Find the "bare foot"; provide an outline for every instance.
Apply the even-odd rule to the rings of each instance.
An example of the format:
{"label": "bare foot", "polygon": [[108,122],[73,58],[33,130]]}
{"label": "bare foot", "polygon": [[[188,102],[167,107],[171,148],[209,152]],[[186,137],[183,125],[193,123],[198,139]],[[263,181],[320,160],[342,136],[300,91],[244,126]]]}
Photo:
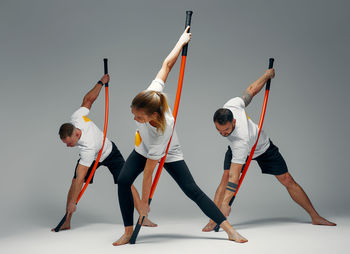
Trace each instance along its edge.
{"label": "bare foot", "polygon": [[128,235],[130,234],[126,235],[128,234],[123,234],[117,241],[113,242],[113,246],[117,246],[124,245],[128,243],[129,243],[129,242],[131,238],[132,234]]}
{"label": "bare foot", "polygon": [[208,221],[210,222],[201,230],[204,232],[209,232],[213,230],[214,230],[214,229],[216,225],[216,223],[212,221]]}
{"label": "bare foot", "polygon": [[244,243],[248,241],[247,239],[240,235],[237,231],[232,231],[234,232],[230,232],[229,236],[229,240],[230,240],[240,243]]}
{"label": "bare foot", "polygon": [[158,225],[154,223],[146,217],[143,222],[142,226],[151,227],[157,227]]}
{"label": "bare foot", "polygon": [[[69,230],[70,228],[70,223],[67,223],[67,220],[61,227],[59,231],[57,232],[65,230]],[[52,228],[51,231],[54,232],[55,232],[55,228]]]}
{"label": "bare foot", "polygon": [[312,220],[312,224],[315,225],[331,226],[336,226],[336,224],[327,220],[324,218],[320,216],[316,218],[313,218]]}

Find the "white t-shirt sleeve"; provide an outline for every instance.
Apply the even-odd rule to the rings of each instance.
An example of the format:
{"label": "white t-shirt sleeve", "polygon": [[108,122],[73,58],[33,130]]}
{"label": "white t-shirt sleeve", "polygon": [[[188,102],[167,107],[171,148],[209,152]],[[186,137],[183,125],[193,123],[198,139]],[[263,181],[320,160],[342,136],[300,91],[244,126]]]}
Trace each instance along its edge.
{"label": "white t-shirt sleeve", "polygon": [[245,108],[245,104],[243,99],[240,97],[235,97],[226,102],[224,106],[222,107],[225,108],[243,108],[243,109]]}
{"label": "white t-shirt sleeve", "polygon": [[162,80],[158,78],[157,78],[153,80],[147,89],[148,90],[156,91],[161,92],[163,91],[165,85],[163,80]]}
{"label": "white t-shirt sleeve", "polygon": [[[88,115],[90,111],[88,108],[84,107],[81,107],[73,113],[71,117],[71,122],[74,126],[78,128],[82,128],[84,120],[84,117]],[[83,148],[84,149],[80,149],[80,159],[79,164],[83,165],[84,166],[90,167],[95,158],[95,152],[93,149]]]}
{"label": "white t-shirt sleeve", "polygon": [[90,111],[88,108],[84,107],[81,107],[73,113],[71,117],[71,122],[73,123],[78,120],[78,121],[82,119],[83,117],[88,115]]}
{"label": "white t-shirt sleeve", "polygon": [[241,164],[245,164],[249,151],[249,143],[243,140],[238,140],[235,142],[230,144],[230,145],[232,152],[232,157],[231,162],[234,163]]}
{"label": "white t-shirt sleeve", "polygon": [[95,159],[95,151],[92,149],[82,149],[80,152],[80,159],[79,164],[80,164],[84,166],[90,167],[93,162]]}
{"label": "white t-shirt sleeve", "polygon": [[238,121],[236,124],[236,128],[235,132],[239,132],[235,136],[233,141],[232,139],[230,145],[232,152],[232,158],[231,162],[233,163],[244,164],[248,155],[250,151],[249,146],[249,141],[248,124],[244,109],[245,109],[245,105],[244,100],[240,97],[234,97],[225,103],[224,107],[231,110],[235,119],[240,122],[238,127]]}

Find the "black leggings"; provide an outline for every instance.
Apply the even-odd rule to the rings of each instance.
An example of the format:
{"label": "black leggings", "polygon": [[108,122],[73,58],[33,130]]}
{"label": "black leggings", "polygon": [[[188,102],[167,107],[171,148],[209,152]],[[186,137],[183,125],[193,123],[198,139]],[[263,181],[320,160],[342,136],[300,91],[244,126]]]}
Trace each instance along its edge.
{"label": "black leggings", "polygon": [[[166,163],[163,166],[180,187],[185,194],[199,206],[199,207],[207,216],[220,225],[226,218],[217,207],[213,201],[209,199],[207,195],[197,186],[184,160],[174,162]],[[136,178],[144,169],[147,158],[139,154],[134,149],[126,161],[122,169],[118,178],[118,194],[120,207],[124,223],[124,226],[132,226],[133,224],[134,204],[131,189],[132,184]]]}

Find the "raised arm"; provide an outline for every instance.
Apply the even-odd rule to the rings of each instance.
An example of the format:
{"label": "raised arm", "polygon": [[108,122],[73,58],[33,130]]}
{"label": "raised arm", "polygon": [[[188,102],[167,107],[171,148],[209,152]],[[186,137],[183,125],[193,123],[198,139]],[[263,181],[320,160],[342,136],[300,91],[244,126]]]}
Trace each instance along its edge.
{"label": "raised arm", "polygon": [[242,94],[242,99],[244,100],[246,108],[248,106],[254,96],[261,91],[265,84],[268,80],[274,78],[275,74],[275,72],[273,68],[271,69],[266,70],[264,74],[251,84],[249,86],[245,91],[243,95]]}
{"label": "raised arm", "polygon": [[191,33],[187,32],[190,28],[190,26],[188,26],[185,30],[183,34],[181,36],[173,49],[165,59],[160,70],[156,76],[156,78],[158,78],[164,81],[165,82],[169,73],[176,62],[177,59],[184,45],[185,45],[190,41],[191,37]]}
{"label": "raised arm", "polygon": [[105,74],[89,92],[84,96],[83,101],[81,107],[85,107],[89,109],[90,110],[92,105],[99,95],[100,92],[103,85],[109,82],[109,74]]}

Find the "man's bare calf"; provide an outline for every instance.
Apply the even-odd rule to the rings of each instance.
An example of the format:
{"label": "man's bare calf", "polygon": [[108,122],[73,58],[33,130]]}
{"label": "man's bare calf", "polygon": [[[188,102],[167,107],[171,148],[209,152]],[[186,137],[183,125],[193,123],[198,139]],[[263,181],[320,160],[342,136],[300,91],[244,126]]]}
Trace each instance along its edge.
{"label": "man's bare calf", "polygon": [[281,184],[285,186],[292,199],[303,208],[304,208],[306,212],[310,215],[312,222],[313,225],[335,226],[336,226],[336,224],[327,220],[319,215],[313,206],[310,200],[304,191],[299,184],[295,181],[291,175],[287,172],[287,173],[280,175],[276,176],[276,177],[280,182]]}

